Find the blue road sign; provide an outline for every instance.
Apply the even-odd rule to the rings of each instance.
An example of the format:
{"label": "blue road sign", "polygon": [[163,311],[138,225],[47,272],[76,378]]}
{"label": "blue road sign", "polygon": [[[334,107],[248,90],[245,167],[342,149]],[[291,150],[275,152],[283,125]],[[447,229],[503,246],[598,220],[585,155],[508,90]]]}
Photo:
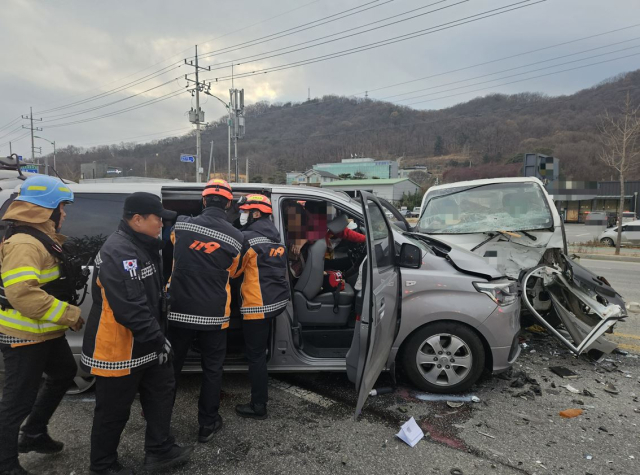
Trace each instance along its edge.
{"label": "blue road sign", "polygon": [[23,157],[22,156],[18,156],[18,160],[21,161],[23,161]]}
{"label": "blue road sign", "polygon": [[32,173],[38,173],[38,167],[32,166],[22,166],[20,167],[22,171]]}
{"label": "blue road sign", "polygon": [[191,155],[181,154],[180,159],[181,162],[195,163],[195,156]]}

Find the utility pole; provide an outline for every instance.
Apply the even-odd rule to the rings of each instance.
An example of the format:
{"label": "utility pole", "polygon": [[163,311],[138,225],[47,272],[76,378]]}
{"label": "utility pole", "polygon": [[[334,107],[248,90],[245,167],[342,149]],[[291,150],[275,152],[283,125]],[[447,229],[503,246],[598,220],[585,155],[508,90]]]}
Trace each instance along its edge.
{"label": "utility pole", "polygon": [[199,83],[199,69],[210,71],[211,67],[204,68],[198,65],[198,56],[197,45],[195,45],[195,65],[192,61],[188,62],[185,58],[185,64],[195,67],[195,81],[188,78],[186,74],[184,79],[188,82],[194,82],[195,86],[191,91],[193,96],[195,91],[196,105],[196,111],[191,110],[189,116],[190,121],[196,125],[196,182],[201,184],[201,171],[202,167],[201,158],[201,131],[200,126],[204,121],[204,112],[200,110],[199,94],[206,89],[210,88],[210,84],[208,87],[205,83]]}
{"label": "utility pole", "polygon": [[31,126],[27,127],[23,125],[22,128],[26,129],[30,129],[31,137],[31,154],[32,162],[36,163],[35,162],[35,155],[34,134],[34,130],[41,131],[44,129],[38,127],[34,128],[33,121],[36,120],[42,121],[42,118],[38,119],[33,119],[32,107],[30,107],[30,115],[26,116],[22,115],[21,117],[26,120],[30,120],[30,125]]}
{"label": "utility pole", "polygon": [[[239,182],[239,168],[237,148],[238,144],[238,139],[244,138],[245,131],[244,108],[244,89],[240,90],[236,89],[230,89],[230,113],[232,109],[234,114],[233,120],[234,132],[233,136],[234,146],[235,172],[235,182]],[[249,177],[248,158],[247,156],[245,169],[246,173],[246,182],[249,182]]]}
{"label": "utility pole", "polygon": [[[43,137],[39,136],[34,136],[34,138],[38,138],[44,140],[49,143],[53,145],[53,166],[54,170],[58,170],[56,168],[56,145],[55,141],[51,141]],[[45,156],[45,174],[49,176],[49,169],[48,156],[49,155]]]}
{"label": "utility pole", "polygon": [[[211,170],[213,158],[213,151],[214,141],[212,140],[211,142],[210,155],[207,180],[211,179]],[[215,163],[214,165],[214,174],[215,172]]]}

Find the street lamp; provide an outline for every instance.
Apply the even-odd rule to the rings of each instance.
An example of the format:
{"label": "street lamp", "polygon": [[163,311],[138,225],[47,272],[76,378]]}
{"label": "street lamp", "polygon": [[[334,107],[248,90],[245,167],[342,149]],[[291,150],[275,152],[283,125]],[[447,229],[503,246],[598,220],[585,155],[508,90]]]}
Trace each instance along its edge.
{"label": "street lamp", "polygon": [[[51,141],[43,137],[39,136],[34,136],[34,138],[38,138],[44,140],[53,145],[53,167],[55,171],[56,169],[56,146],[55,141]],[[49,157],[45,156],[45,174],[49,176],[48,163],[48,158]]]}

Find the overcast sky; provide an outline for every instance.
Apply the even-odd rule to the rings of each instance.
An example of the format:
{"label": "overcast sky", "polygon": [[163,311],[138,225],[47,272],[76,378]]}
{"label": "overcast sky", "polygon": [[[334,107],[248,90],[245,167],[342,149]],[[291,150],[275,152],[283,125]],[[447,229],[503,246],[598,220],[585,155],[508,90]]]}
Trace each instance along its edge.
{"label": "overcast sky", "polygon": [[[460,22],[483,17],[479,14],[517,3],[522,7],[538,0],[299,0],[171,1],[151,0],[92,2],[82,0],[50,1],[1,0],[0,31],[0,156],[9,154],[8,140],[13,140],[13,151],[30,156],[30,139],[20,127],[29,121],[10,122],[33,109],[40,135],[62,147],[70,144],[86,147],[103,144],[147,141],[190,131],[187,112],[196,103],[187,92],[138,109],[97,120],[90,119],[144,103],[185,89],[185,75],[194,69],[182,64],[185,58],[193,59],[195,43],[199,45],[200,64],[219,69],[202,73],[201,78],[214,80],[212,92],[227,101],[232,62],[241,64],[234,67],[234,86],[245,89],[247,103],[263,100],[274,102],[305,101],[310,87],[312,98],[328,94],[370,96],[426,109],[439,109],[489,93],[543,92],[552,95],[569,94],[626,71],[640,68],[640,2],[636,0],[551,0],[465,24]],[[422,31],[429,34],[333,59],[266,73],[261,71],[328,55]],[[224,106],[211,97],[200,102],[208,121],[225,114]],[[560,46],[555,45],[627,27],[631,28]],[[523,81],[528,78],[604,61],[604,63]],[[52,146],[36,139],[47,154]],[[520,54],[547,47],[544,51]]]}

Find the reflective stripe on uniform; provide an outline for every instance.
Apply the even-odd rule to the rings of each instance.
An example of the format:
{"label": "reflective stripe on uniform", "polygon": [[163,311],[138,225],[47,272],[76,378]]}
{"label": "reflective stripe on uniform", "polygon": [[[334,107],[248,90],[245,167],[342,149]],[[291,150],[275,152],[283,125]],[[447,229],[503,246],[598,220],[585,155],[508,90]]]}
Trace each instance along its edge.
{"label": "reflective stripe on uniform", "polygon": [[6,327],[37,334],[42,334],[61,330],[65,330],[69,327],[59,325],[45,321],[34,320],[23,316],[15,309],[0,309],[0,325],[6,326]]}
{"label": "reflective stripe on uniform", "polygon": [[230,318],[228,317],[212,317],[193,315],[171,312],[168,315],[168,319],[174,321],[193,324],[202,325],[222,325],[229,322]]}
{"label": "reflective stripe on uniform", "polygon": [[41,319],[52,322],[56,322],[60,319],[68,305],[68,303],[61,301],[57,299],[54,299],[54,302],[49,309]]}
{"label": "reflective stripe on uniform", "polygon": [[256,307],[242,307],[240,310],[242,314],[252,314],[267,313],[278,310],[284,307],[288,304],[289,300],[285,300],[280,302],[264,306]]}
{"label": "reflective stripe on uniform", "polygon": [[60,277],[60,268],[57,266],[41,271],[33,267],[26,266],[13,269],[3,272],[0,276],[5,287],[7,287],[17,283],[29,280],[36,280],[41,284],[50,282]]}
{"label": "reflective stripe on uniform", "polygon": [[158,359],[158,353],[152,353],[145,356],[134,359],[119,361],[107,361],[95,359],[88,356],[83,353],[81,356],[81,363],[91,368],[95,368],[110,371],[117,371],[131,369],[144,365]]}
{"label": "reflective stripe on uniform", "polygon": [[28,340],[15,337],[7,335],[0,333],[0,344],[12,345],[16,344],[20,344],[37,343],[37,341],[33,340]]}
{"label": "reflective stripe on uniform", "polygon": [[274,241],[271,240],[265,237],[258,237],[256,238],[252,238],[248,240],[249,245],[252,246],[259,244],[281,244],[281,243]]}
{"label": "reflective stripe on uniform", "polygon": [[199,225],[192,223],[181,222],[177,222],[174,228],[176,231],[180,230],[189,231],[204,235],[213,238],[231,245],[239,252],[241,251],[242,247],[241,243],[235,239],[225,234],[215,230]]}

